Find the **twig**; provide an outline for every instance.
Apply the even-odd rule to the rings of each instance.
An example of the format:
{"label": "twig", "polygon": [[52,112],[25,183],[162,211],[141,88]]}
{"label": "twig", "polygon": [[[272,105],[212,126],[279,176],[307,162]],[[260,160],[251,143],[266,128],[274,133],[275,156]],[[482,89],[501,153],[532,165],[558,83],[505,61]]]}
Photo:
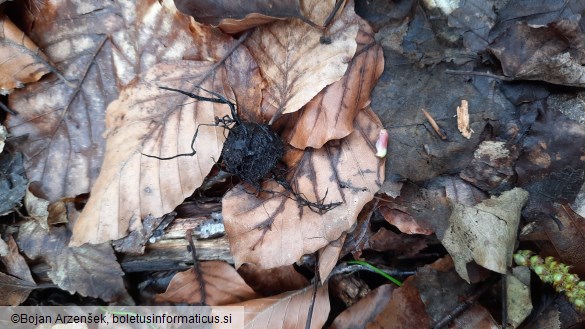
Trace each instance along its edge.
{"label": "twig", "polygon": [[505,81],[513,81],[514,79],[505,76],[497,75],[487,72],[467,71],[450,70],[446,70],[445,73],[449,74],[458,75],[470,75],[483,76],[492,78]]}
{"label": "twig", "polygon": [[197,278],[199,282],[199,287],[201,294],[201,305],[206,305],[206,292],[204,287],[205,283],[203,279],[203,274],[201,270],[196,252],[195,246],[193,242],[192,233],[192,229],[186,230],[186,237],[190,246],[193,260],[193,269],[197,275]]}
{"label": "twig", "polygon": [[459,304],[441,319],[433,324],[431,328],[438,329],[443,328],[457,317],[463,313],[472,305],[476,302],[479,297],[491,287],[500,277],[499,275],[494,276],[483,285],[474,293]]}
{"label": "twig", "polygon": [[426,118],[429,122],[434,130],[442,140],[447,140],[447,136],[443,130],[436,122],[433,118],[425,109],[421,109]]}
{"label": "twig", "polygon": [[15,111],[11,109],[6,105],[2,102],[0,102],[0,109],[1,109],[6,112],[12,115],[17,115],[19,114]]}
{"label": "twig", "polygon": [[311,325],[312,316],[316,300],[316,296],[319,282],[320,282],[319,273],[318,262],[319,264],[319,258],[317,253],[315,253],[315,275],[313,279],[313,292],[310,307],[309,307],[305,329],[310,329]]}

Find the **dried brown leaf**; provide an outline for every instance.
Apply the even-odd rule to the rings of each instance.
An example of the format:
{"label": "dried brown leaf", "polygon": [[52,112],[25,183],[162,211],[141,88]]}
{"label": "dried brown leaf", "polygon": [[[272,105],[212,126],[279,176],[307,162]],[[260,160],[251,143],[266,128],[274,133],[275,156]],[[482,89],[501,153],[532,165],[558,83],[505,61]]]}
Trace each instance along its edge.
{"label": "dried brown leaf", "polygon": [[499,36],[489,48],[501,62],[504,73],[511,78],[522,80],[538,80],[556,84],[581,87],[585,86],[585,70],[582,63],[585,58],[582,50],[585,43],[585,35],[578,19],[573,17],[544,25],[536,26],[521,21],[511,26]]}
{"label": "dried brown leaf", "polygon": [[106,301],[115,301],[119,302],[126,301],[129,297],[126,292],[124,282],[122,278],[124,274],[109,243],[94,245],[87,244],[79,247],[67,247],[70,234],[64,226],[58,227],[52,227],[48,230],[42,227],[35,221],[28,221],[19,228],[18,244],[27,256],[32,259],[43,258],[51,268],[48,272],[48,276],[61,288],[72,293],[77,292],[84,296],[89,296],[102,299]]}
{"label": "dried brown leaf", "polygon": [[0,305],[11,306],[16,306],[22,303],[27,298],[31,291],[37,288],[36,284],[8,275],[4,273],[0,272],[0,293],[2,297],[0,297]]}
{"label": "dried brown leaf", "polygon": [[336,240],[331,242],[326,246],[322,248],[319,252],[319,263],[318,267],[321,283],[324,283],[335,266],[340,257],[340,254],[346,237],[346,233],[344,233]]}
{"label": "dried brown leaf", "polygon": [[455,318],[453,322],[454,327],[459,329],[497,329],[501,327],[493,318],[489,311],[484,307],[480,305],[474,304],[461,315]]}
{"label": "dried brown leaf", "polygon": [[252,264],[245,263],[238,268],[238,272],[246,282],[249,285],[256,291],[265,296],[270,296],[289,291],[297,290],[307,286],[309,283],[307,279],[295,269],[293,265],[282,266],[270,269],[262,269]]}
{"label": "dried brown leaf", "polygon": [[358,112],[370,103],[370,94],[377,80],[383,72],[384,66],[383,49],[375,43],[374,33],[369,25],[363,19],[358,19],[359,29],[356,39],[357,45],[356,54],[351,61],[344,76],[338,81],[328,86],[316,96],[291,118],[292,124],[290,130],[284,133],[283,138],[296,148],[303,149],[307,147],[320,148],[328,141],[334,139],[340,139],[350,134],[353,130],[353,121]]}
{"label": "dried brown leaf", "polygon": [[430,319],[425,310],[425,305],[421,299],[417,287],[413,285],[413,277],[407,279],[401,287],[393,291],[390,301],[386,304],[384,308],[365,328],[371,329],[378,328],[383,328],[387,329],[394,328],[426,328],[430,327]]}
{"label": "dried brown leaf", "polygon": [[303,17],[299,0],[276,1],[270,0],[242,1],[218,1],[214,0],[210,1],[175,0],[176,5],[179,10],[184,13],[192,16],[199,22],[216,26],[226,33],[237,33],[253,27],[271,22],[280,19],[291,18],[295,17],[299,18]]}
{"label": "dried brown leaf", "polygon": [[70,83],[65,83],[62,79],[50,78],[29,85],[24,89],[12,93],[9,98],[10,106],[21,114],[8,118],[7,125],[14,136],[29,134],[28,139],[17,146],[26,156],[27,175],[33,181],[39,181],[49,201],[53,202],[63,197],[71,197],[88,192],[97,178],[103,161],[105,146],[104,131],[105,110],[107,105],[118,97],[119,91],[139,74],[159,62],[182,59],[207,60],[219,60],[225,51],[230,38],[212,33],[211,29],[194,24],[189,18],[177,12],[172,1],[145,0],[114,2],[104,0],[88,2],[69,1],[61,2],[48,0],[43,3],[42,14],[33,18],[32,29],[24,32],[43,50],[50,60]]}
{"label": "dried brown leaf", "polygon": [[[266,298],[252,300],[229,306],[245,306],[245,328],[290,329],[301,329],[305,327],[313,292],[313,287],[312,285],[302,289]],[[329,296],[327,290],[327,286],[320,286],[317,291],[310,328],[322,328],[326,321],[329,314],[330,308]]]}
{"label": "dried brown leaf", "polygon": [[199,124],[213,124],[215,116],[222,117],[230,113],[228,105],[194,100],[175,92],[159,89],[158,85],[185,90],[193,90],[193,84],[229,97],[231,93],[223,87],[224,71],[220,70],[211,75],[206,74],[212,70],[212,65],[204,62],[188,61],[176,61],[155,65],[143,75],[141,79],[124,90],[118,99],[109,105],[107,115],[107,142],[105,158],[101,172],[92,189],[91,196],[73,229],[72,246],[89,243],[98,243],[122,238],[132,231],[142,228],[141,219],[150,216],[159,217],[171,211],[197,188],[220,156],[224,140],[224,128],[201,126],[194,146],[198,153],[193,156],[185,156],[169,160],[161,160],[145,156],[144,154],[167,157],[190,152],[193,136]]}
{"label": "dried brown leaf", "polygon": [[[244,281],[235,269],[230,265],[224,262],[218,261],[199,262],[199,268],[202,278],[199,278],[199,274],[194,268],[178,273],[174,276],[165,292],[156,296],[156,302],[166,302],[179,303],[198,304],[203,303],[210,306],[218,306],[232,304],[245,301],[259,297]],[[205,299],[202,298],[202,288],[204,292]]]}
{"label": "dried brown leaf", "polygon": [[0,257],[0,259],[4,265],[7,273],[22,280],[30,283],[34,285],[35,283],[26,260],[20,255],[17,244],[13,237],[9,235],[7,244],[8,248],[8,255]]}
{"label": "dried brown leaf", "polygon": [[[380,128],[378,119],[371,109],[363,110],[355,119],[355,132],[339,142],[330,142],[319,150],[308,149],[304,151],[290,150],[285,157],[285,161],[291,169],[289,179],[294,189],[310,200],[315,201],[327,196],[325,202],[344,202],[341,205],[321,215],[299,206],[296,202],[281,194],[262,194],[258,197],[247,191],[245,185],[238,185],[225,195],[223,201],[223,213],[226,230],[236,266],[249,262],[264,268],[269,268],[292,264],[303,255],[312,253],[338,238],[353,226],[359,213],[365,204],[372,199],[382,183],[384,162],[376,157],[374,144]],[[285,192],[277,183],[270,181],[264,184],[263,189],[280,192]]]}
{"label": "dried brown leaf", "polygon": [[368,322],[372,322],[379,313],[381,313],[392,297],[392,294],[396,287],[392,285],[383,285],[371,291],[371,292],[359,301],[348,308],[336,317],[330,328],[333,329],[357,329],[364,328]]}
{"label": "dried brown leaf", "polygon": [[[326,86],[340,79],[344,74],[356,50],[357,45],[355,40],[358,30],[358,18],[353,9],[353,4],[349,3],[329,26],[325,35],[319,30],[299,20],[294,20],[283,22],[277,22],[258,28],[246,41],[246,45],[259,65],[262,74],[268,83],[267,87],[264,91],[262,109],[264,116],[275,119],[281,114],[296,112],[309,101]],[[303,11],[312,13],[316,21],[323,21],[331,12],[335,1],[310,0],[303,3]],[[329,42],[321,43],[322,37],[327,38]]]}
{"label": "dried brown leaf", "polygon": [[2,15],[0,18],[0,94],[5,94],[9,93],[15,88],[21,88],[27,83],[37,81],[44,75],[49,72],[47,65],[46,57],[32,41],[7,17]]}

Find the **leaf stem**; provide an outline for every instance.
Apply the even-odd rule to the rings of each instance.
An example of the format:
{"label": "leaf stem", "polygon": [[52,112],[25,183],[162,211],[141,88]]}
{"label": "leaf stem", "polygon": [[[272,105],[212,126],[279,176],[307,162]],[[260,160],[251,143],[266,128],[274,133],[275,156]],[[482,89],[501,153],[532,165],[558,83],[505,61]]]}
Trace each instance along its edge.
{"label": "leaf stem", "polygon": [[351,264],[355,264],[363,266],[384,277],[392,282],[398,286],[402,286],[402,282],[391,276],[386,273],[378,268],[364,261],[354,260],[356,261],[349,261],[346,263]]}

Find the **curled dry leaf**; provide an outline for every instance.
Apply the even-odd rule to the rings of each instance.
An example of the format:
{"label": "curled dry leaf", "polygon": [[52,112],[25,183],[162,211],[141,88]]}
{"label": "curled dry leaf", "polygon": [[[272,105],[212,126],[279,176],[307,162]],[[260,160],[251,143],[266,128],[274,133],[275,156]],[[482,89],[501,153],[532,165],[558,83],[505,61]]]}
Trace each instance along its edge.
{"label": "curled dry leaf", "polygon": [[318,267],[319,273],[319,277],[322,284],[327,280],[329,275],[339,260],[341,251],[345,241],[346,235],[344,232],[337,240],[333,241],[319,251],[319,263]]}
{"label": "curled dry leaf", "polygon": [[295,17],[300,18],[304,18],[301,12],[300,0],[275,1],[271,0],[239,1],[225,0],[227,1],[175,0],[175,4],[180,11],[195,18],[199,22],[219,27],[223,31],[227,33],[237,33],[253,27],[271,22],[275,20]]}
{"label": "curled dry leaf", "polygon": [[7,274],[3,273],[0,273],[0,291],[3,297],[0,300],[0,305],[9,305],[16,306],[22,303],[28,296],[30,292],[36,288],[36,284],[31,274],[29,267],[24,258],[19,252],[17,244],[11,235],[9,235],[7,244],[2,240],[0,238],[0,243],[6,247],[6,254],[0,255],[0,261],[4,264]]}
{"label": "curled dry leaf", "polygon": [[384,60],[382,48],[375,43],[374,33],[368,23],[358,17],[359,30],[356,38],[357,46],[356,54],[349,63],[347,70],[341,79],[325,88],[299,111],[294,116],[290,130],[284,133],[283,138],[296,148],[303,149],[307,147],[320,148],[328,141],[334,139],[340,139],[350,134],[353,130],[353,122],[358,112],[370,103],[370,95],[375,83],[382,73],[384,68]]}
{"label": "curled dry leaf", "polygon": [[312,201],[320,200],[326,197],[325,202],[342,202],[341,205],[321,215],[299,206],[294,200],[288,198],[286,192],[276,183],[272,181],[264,184],[262,189],[278,192],[257,196],[250,193],[244,185],[238,185],[227,193],[223,199],[223,210],[224,222],[234,260],[237,267],[244,263],[252,263],[264,268],[269,268],[292,264],[303,255],[312,253],[338,238],[353,226],[359,213],[365,204],[372,199],[384,179],[383,174],[384,162],[375,156],[375,143],[380,127],[378,117],[369,109],[365,109],[356,117],[354,133],[339,141],[329,143],[319,150],[307,149],[306,151],[290,150],[285,156],[285,161],[291,169],[289,179],[296,191]]}
{"label": "curled dry leaf", "polygon": [[2,15],[0,18],[0,94],[5,94],[9,93],[15,88],[23,87],[25,83],[36,81],[50,71],[46,65],[47,61],[46,57],[32,41],[8,18]]}
{"label": "curled dry leaf", "polygon": [[[229,306],[245,306],[245,328],[290,329],[305,328],[306,323],[313,292],[313,287],[312,285],[302,289],[266,298],[252,300]],[[322,328],[326,321],[330,310],[330,304],[327,286],[320,286],[317,291],[312,319],[310,328]]]}
{"label": "curled dry leaf", "polygon": [[195,304],[204,304],[210,306],[221,306],[245,301],[259,297],[244,281],[235,269],[227,263],[219,261],[209,261],[198,263],[199,270],[195,270],[193,267],[188,270],[178,273],[174,276],[165,292],[156,296],[156,302],[165,302]]}
{"label": "curled dry leaf", "polygon": [[46,54],[69,83],[65,83],[63,79],[49,78],[12,93],[9,98],[10,106],[21,115],[9,117],[6,125],[14,136],[28,135],[28,139],[17,146],[25,154],[27,174],[31,181],[39,181],[49,201],[53,202],[63,197],[71,197],[88,192],[98,176],[103,160],[105,146],[104,131],[105,110],[108,104],[117,98],[120,90],[139,74],[159,62],[182,59],[204,60],[221,58],[229,38],[212,32],[209,28],[196,25],[187,17],[178,12],[171,1],[142,0],[113,2],[109,1],[43,1],[42,15],[34,16],[34,23],[28,22],[32,29],[26,32]]}
{"label": "curled dry leaf", "polygon": [[175,61],[154,66],[121,93],[120,98],[109,105],[106,121],[108,130],[106,152],[103,167],[91,192],[91,196],[73,229],[72,245],[80,245],[87,242],[98,243],[122,238],[132,231],[142,228],[141,219],[147,216],[159,217],[171,211],[197,188],[220,156],[225,137],[223,128],[201,126],[194,146],[198,153],[193,156],[184,156],[169,160],[161,160],[145,156],[171,157],[178,154],[191,152],[192,139],[199,124],[213,124],[215,116],[222,117],[230,113],[228,105],[193,100],[181,94],[157,88],[161,86],[192,91],[194,84],[230,97],[231,92],[223,88],[224,69],[208,74],[214,68],[210,63],[191,61]]}
{"label": "curled dry leaf", "polygon": [[[349,3],[344,9],[332,22],[325,33],[299,20],[294,20],[283,22],[277,22],[259,28],[247,39],[245,43],[258,63],[261,73],[268,83],[267,87],[264,91],[264,98],[262,108],[264,115],[275,119],[281,114],[291,113],[297,111],[309,101],[326,86],[340,79],[344,74],[356,50],[357,45],[355,40],[358,30],[358,18],[354,11],[353,4]],[[335,1],[310,0],[303,3],[303,12],[311,12],[317,17],[316,21],[323,21],[331,12]]]}

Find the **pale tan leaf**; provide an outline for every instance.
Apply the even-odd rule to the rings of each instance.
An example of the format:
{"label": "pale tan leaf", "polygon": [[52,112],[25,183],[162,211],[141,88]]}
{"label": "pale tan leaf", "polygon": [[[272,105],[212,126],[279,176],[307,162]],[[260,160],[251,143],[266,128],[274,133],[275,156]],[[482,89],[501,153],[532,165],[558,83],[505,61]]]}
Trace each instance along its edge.
{"label": "pale tan leaf", "polygon": [[353,121],[358,112],[369,104],[371,91],[384,69],[384,61],[382,48],[374,42],[374,33],[369,25],[363,20],[358,18],[359,30],[356,38],[357,46],[356,54],[350,62],[347,70],[341,79],[325,88],[299,111],[293,115],[291,129],[283,134],[283,138],[296,148],[303,149],[307,147],[320,148],[328,141],[334,139],[340,139],[350,134],[353,130]]}
{"label": "pale tan leaf", "polygon": [[203,304],[211,306],[218,306],[231,304],[245,301],[259,297],[244,281],[235,269],[227,263],[219,261],[209,261],[205,262],[200,262],[198,266],[201,274],[201,279],[198,272],[193,268],[176,274],[171,281],[165,292],[156,296],[156,302],[188,303],[189,304]]}
{"label": "pale tan leaf", "polygon": [[2,15],[0,17],[0,94],[8,94],[15,88],[21,88],[27,83],[39,80],[45,74],[49,72],[46,57],[32,41],[7,17]]}
{"label": "pale tan leaf", "polygon": [[331,242],[326,246],[319,251],[319,265],[318,267],[321,283],[324,283],[335,266],[340,257],[340,254],[346,238],[346,233],[344,233],[336,240]]}
{"label": "pale tan leaf", "polygon": [[[245,43],[258,63],[262,74],[268,83],[267,87],[264,91],[263,112],[270,116],[275,113],[281,114],[295,112],[301,108],[326,86],[340,79],[346,71],[349,62],[355,53],[357,45],[355,40],[358,30],[358,18],[354,11],[353,3],[349,3],[328,28],[326,34],[300,20],[293,20],[274,23],[259,27],[248,39]],[[331,12],[335,1],[310,0],[303,3],[303,12],[311,12],[314,17],[313,21],[324,21]],[[322,37],[326,38],[327,42],[322,42]]]}
{"label": "pale tan leaf", "polygon": [[467,269],[467,264],[473,260],[478,264],[486,268],[499,273],[506,273],[507,267],[511,265],[513,251],[515,246],[517,230],[520,218],[520,212],[528,198],[528,193],[518,187],[503,193],[499,196],[486,200],[475,206],[467,206],[457,203],[453,204],[453,211],[449,220],[449,225],[441,242],[453,258],[457,272],[465,281],[470,282],[470,278]]}
{"label": "pale tan leaf", "polygon": [[111,103],[107,111],[107,142],[105,158],[101,172],[91,192],[91,196],[74,227],[71,245],[76,246],[87,242],[98,243],[121,238],[141,227],[141,219],[147,216],[159,217],[171,211],[197,188],[220,156],[224,140],[224,129],[220,127],[201,126],[194,146],[198,153],[193,156],[184,156],[169,160],[161,160],[145,156],[171,157],[178,154],[191,152],[192,139],[199,124],[213,124],[215,116],[222,117],[230,113],[228,105],[209,102],[195,101],[179,93],[157,88],[163,86],[184,90],[193,91],[193,86],[197,85],[229,97],[233,93],[223,88],[224,69],[209,75],[213,65],[205,62],[185,61],[175,61],[156,65],[141,76],[140,80],[123,90],[118,100]]}
{"label": "pale tan leaf", "polygon": [[[338,238],[353,226],[359,213],[365,204],[371,200],[383,181],[384,161],[375,156],[375,143],[380,127],[380,121],[371,109],[365,109],[355,118],[355,132],[342,140],[329,142],[322,149],[301,151],[291,150],[285,156],[285,161],[291,169],[289,179],[296,192],[301,193],[309,200],[314,202],[327,196],[325,202],[342,202],[341,205],[321,215],[314,212],[305,207],[299,207],[297,202],[277,193],[262,194],[258,197],[248,191],[244,185],[238,185],[225,195],[223,201],[223,210],[224,222],[236,266],[249,262],[264,268],[269,268],[292,264],[303,255],[312,253]],[[283,192],[282,188],[272,180],[264,184],[263,189],[272,191]]]}
{"label": "pale tan leaf", "polygon": [[[276,329],[301,329],[305,328],[308,312],[311,302],[313,291],[313,285],[302,289],[266,298],[252,300],[230,306],[245,306],[245,329],[257,328]],[[311,328],[322,328],[326,321],[330,310],[330,304],[327,286],[320,286],[317,291],[311,323]]]}
{"label": "pale tan leaf", "polygon": [[27,23],[32,29],[25,32],[45,53],[56,68],[70,83],[64,83],[62,79],[49,78],[27,85],[25,89],[16,91],[9,96],[10,106],[21,115],[9,117],[6,125],[15,136],[28,134],[28,139],[18,145],[18,149],[25,154],[27,175],[31,181],[39,181],[48,200],[53,202],[63,197],[71,197],[88,192],[98,176],[103,160],[105,148],[104,131],[105,110],[108,104],[117,98],[120,90],[139,74],[157,63],[171,60],[190,59],[201,61],[218,61],[224,54],[231,39],[192,22],[190,18],[178,13],[171,0],[108,1],[104,0],[87,2],[47,0],[43,2],[42,14],[30,19],[35,21]]}

